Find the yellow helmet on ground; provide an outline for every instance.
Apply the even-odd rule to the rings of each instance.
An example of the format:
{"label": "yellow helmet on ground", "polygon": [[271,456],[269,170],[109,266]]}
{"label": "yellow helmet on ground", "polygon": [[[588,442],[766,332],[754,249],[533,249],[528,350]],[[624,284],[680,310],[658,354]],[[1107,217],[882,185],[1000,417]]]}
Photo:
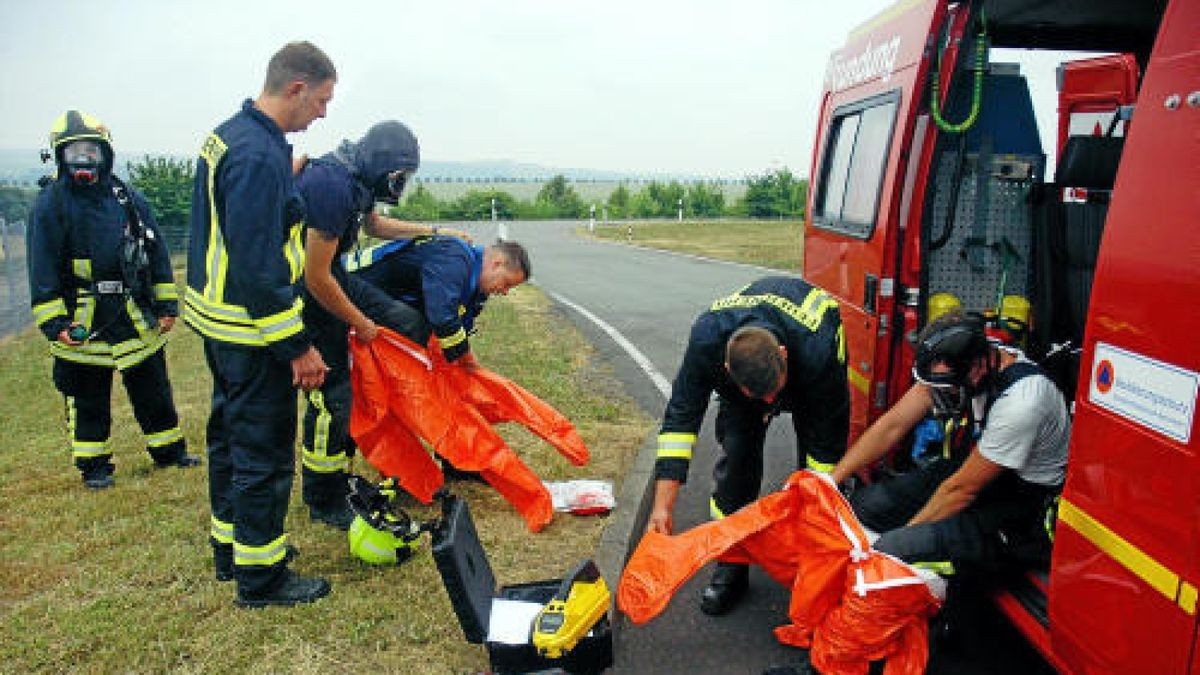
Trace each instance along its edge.
{"label": "yellow helmet on ground", "polygon": [[349,546],[351,554],[369,564],[394,564],[404,562],[414,554],[418,545],[422,526],[392,504],[393,491],[389,493],[359,476],[351,476],[349,480],[350,491],[348,497],[348,502],[355,515],[348,533]]}

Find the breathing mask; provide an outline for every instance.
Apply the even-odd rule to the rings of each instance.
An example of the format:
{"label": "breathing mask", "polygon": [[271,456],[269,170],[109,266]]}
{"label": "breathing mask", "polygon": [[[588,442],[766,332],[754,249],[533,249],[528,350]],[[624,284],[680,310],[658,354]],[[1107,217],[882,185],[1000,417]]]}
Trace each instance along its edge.
{"label": "breathing mask", "polygon": [[66,145],[62,153],[64,167],[75,183],[79,185],[88,185],[96,183],[99,179],[101,170],[104,164],[103,152],[99,143],[91,140],[77,140]]}

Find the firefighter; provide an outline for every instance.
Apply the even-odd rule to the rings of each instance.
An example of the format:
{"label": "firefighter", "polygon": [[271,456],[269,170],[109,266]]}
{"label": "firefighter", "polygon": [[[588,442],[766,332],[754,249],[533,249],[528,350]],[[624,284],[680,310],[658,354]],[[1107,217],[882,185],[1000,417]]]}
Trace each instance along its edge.
{"label": "firefighter", "polygon": [[28,244],[28,265],[34,321],[51,343],[54,385],[64,395],[74,461],[89,489],[105,489],[114,485],[110,438],[113,370],[119,371],[156,467],[193,467],[201,460],[187,453],[172,396],[164,354],[165,341],[178,313],[178,293],[172,277],[169,251],[146,200],[113,174],[114,154],[109,130],[93,116],[71,109],[56,120],[49,136],[57,174],[40,192],[33,211]]}
{"label": "firefighter", "polygon": [[[721,452],[714,469],[715,489],[710,502],[711,517],[721,519],[758,498],[763,469],[763,447],[768,423],[781,412],[791,411],[800,463],[827,473],[844,453],[849,423],[849,405],[844,337],[837,303],[825,293],[796,278],[766,276],[728,297],[719,299],[695,320],[664,416],[658,439],[655,496],[647,528],[669,535],[673,528],[672,512],[681,484],[685,482],[697,437],[711,394],[715,391],[719,398],[715,433]],[[725,614],[739,601],[748,587],[748,567],[740,564],[719,563],[708,586],[702,591],[701,610],[710,615]]]}
{"label": "firefighter", "polygon": [[358,142],[344,141],[335,152],[303,164],[296,181],[306,206],[304,323],[314,335],[314,343],[330,370],[321,388],[307,392],[303,428],[302,461],[303,497],[312,519],[346,531],[355,517],[348,504],[347,471],[350,448],[348,425],[351,398],[347,334],[352,325],[357,339],[370,342],[378,332],[376,321],[402,333],[411,332],[423,319],[410,307],[393,299],[361,278],[347,274],[339,259],[357,243],[360,225],[372,236],[392,240],[431,234],[438,228],[400,221],[375,212],[376,201],[397,204],[407,182],[417,170],[420,162],[418,141],[408,127],[396,120],[375,124]]}
{"label": "firefighter", "polygon": [[1034,558],[1049,554],[1049,540],[1044,529],[1046,513],[1063,486],[1071,422],[1061,392],[1037,365],[1028,360],[1019,350],[990,343],[981,323],[956,310],[931,322],[919,336],[913,374],[916,381],[894,406],[863,433],[830,474],[838,482],[876,463],[930,413],[949,424],[946,455],[924,468],[860,488],[851,495],[851,503],[864,526],[882,533],[874,548],[938,571],[952,572],[956,563],[991,565],[1011,554]]}
{"label": "firefighter", "polygon": [[294,476],[294,449],[297,415],[296,386],[310,392],[322,385],[327,368],[303,323],[300,279],[303,268],[301,237],[304,207],[293,180],[291,147],[283,134],[302,130],[324,115],[336,82],[336,71],[329,57],[307,41],[287,44],[272,57],[261,94],[220,125],[203,142],[195,173],[184,320],[204,338],[205,355],[214,383],[207,433],[211,512],[210,536],[218,580],[236,579],[239,606],[290,605],[317,600],[331,592],[326,579],[300,576],[288,568],[291,547],[283,526]]}
{"label": "firefighter", "polygon": [[472,245],[462,239],[441,235],[436,228],[434,236],[384,244],[353,254],[346,259],[347,269],[397,299],[417,309],[425,320],[417,329],[405,334],[419,344],[425,344],[432,333],[446,361],[468,367],[478,366],[478,362],[470,349],[469,334],[474,333],[474,323],[490,295],[505,295],[512,289],[528,280],[531,273],[530,259],[526,250],[521,244],[511,241],[498,241],[486,247]]}

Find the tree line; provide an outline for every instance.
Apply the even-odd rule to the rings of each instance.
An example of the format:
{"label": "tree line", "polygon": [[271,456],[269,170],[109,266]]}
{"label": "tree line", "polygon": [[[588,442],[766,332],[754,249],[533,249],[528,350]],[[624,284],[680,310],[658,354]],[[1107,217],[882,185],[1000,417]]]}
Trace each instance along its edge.
{"label": "tree line", "polygon": [[807,190],[807,180],[797,178],[787,167],[747,178],[746,192],[731,203],[717,184],[700,181],[687,184],[676,181],[664,182],[652,181],[634,190],[621,183],[602,201],[594,204],[598,212],[592,213],[593,202],[584,200],[564,176],[558,174],[544,184],[532,200],[520,200],[505,190],[494,188],[468,191],[457,198],[440,199],[424,185],[418,183],[399,206],[389,212],[400,219],[423,221],[467,221],[491,218],[494,206],[496,218],[522,220],[599,218],[605,216],[611,219],[678,217],[680,209],[686,218],[715,218],[729,216],[760,218],[799,218],[803,216]]}
{"label": "tree line", "polygon": [[[802,218],[809,183],[784,167],[747,177],[745,193],[735,200],[728,200],[718,184],[705,182],[682,183],[678,181],[643,183],[635,190],[624,184],[618,185],[597,207],[595,216],[618,220],[633,218],[675,218],[682,207],[684,218],[748,217],[753,218]],[[494,202],[496,217],[502,219],[532,220],[545,219],[581,219],[590,217],[593,202],[584,200],[564,176],[558,175],[543,184],[532,200],[522,200],[498,188],[471,190],[458,197],[443,199],[419,182],[411,188],[400,205],[390,209],[390,214],[401,219],[420,221],[466,221],[491,219]],[[145,156],[140,160],[125,163],[129,182],[146,196],[160,225],[173,247],[178,250],[185,240],[189,222],[194,164],[192,160]],[[23,188],[0,187],[0,215],[10,222],[27,219],[37,191]]]}

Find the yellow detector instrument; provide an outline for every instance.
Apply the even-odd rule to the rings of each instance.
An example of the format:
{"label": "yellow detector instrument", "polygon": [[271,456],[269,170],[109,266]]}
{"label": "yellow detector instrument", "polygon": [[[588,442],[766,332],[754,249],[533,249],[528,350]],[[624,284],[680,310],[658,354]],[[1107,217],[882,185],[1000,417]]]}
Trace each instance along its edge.
{"label": "yellow detector instrument", "polygon": [[565,578],[555,595],[537,615],[532,623],[532,642],[539,654],[545,658],[556,659],[573,649],[578,643],[606,613],[611,602],[611,593],[592,559],[581,563]]}

